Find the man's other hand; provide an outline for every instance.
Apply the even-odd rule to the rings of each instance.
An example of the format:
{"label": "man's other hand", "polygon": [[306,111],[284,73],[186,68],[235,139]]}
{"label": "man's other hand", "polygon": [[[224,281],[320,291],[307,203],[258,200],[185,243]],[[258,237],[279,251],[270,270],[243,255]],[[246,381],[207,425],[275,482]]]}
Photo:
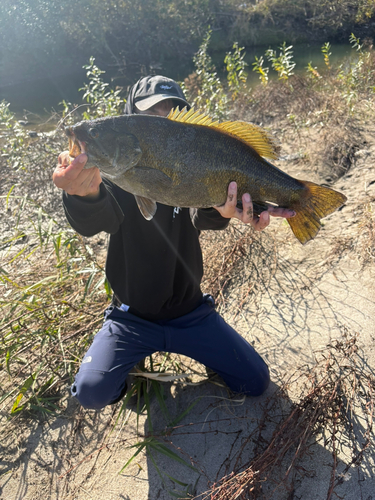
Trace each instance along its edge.
{"label": "man's other hand", "polygon": [[227,199],[224,205],[213,207],[225,218],[236,218],[245,223],[251,224],[256,231],[261,231],[269,225],[270,221],[270,216],[288,218],[295,216],[295,212],[292,210],[278,207],[270,206],[258,216],[253,214],[253,204],[249,193],[245,193],[242,197],[242,204],[243,208],[241,209],[237,207],[237,186],[236,182],[231,182],[228,187],[228,194]]}

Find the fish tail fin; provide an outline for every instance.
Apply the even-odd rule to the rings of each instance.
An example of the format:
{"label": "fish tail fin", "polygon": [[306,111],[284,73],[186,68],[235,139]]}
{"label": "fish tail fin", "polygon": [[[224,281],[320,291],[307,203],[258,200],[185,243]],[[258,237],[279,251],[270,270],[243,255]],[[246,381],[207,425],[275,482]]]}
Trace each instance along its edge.
{"label": "fish tail fin", "polygon": [[287,219],[292,231],[302,244],[304,244],[315,237],[320,229],[321,225],[320,220],[332,213],[346,202],[346,197],[342,194],[330,188],[324,187],[308,181],[299,181],[305,186],[305,192],[298,201],[290,207],[297,213],[294,217]]}

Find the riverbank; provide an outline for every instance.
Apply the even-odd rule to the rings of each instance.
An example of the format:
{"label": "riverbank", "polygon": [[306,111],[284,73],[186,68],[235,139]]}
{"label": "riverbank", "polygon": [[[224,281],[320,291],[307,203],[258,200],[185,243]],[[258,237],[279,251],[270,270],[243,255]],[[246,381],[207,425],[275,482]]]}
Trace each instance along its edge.
{"label": "riverbank", "polygon": [[[246,86],[234,99],[229,95],[227,112],[232,119],[247,119],[267,127],[283,147],[276,165],[293,176],[332,186],[349,197],[345,207],[326,218],[318,236],[304,247],[294,238],[288,225],[277,219],[260,235],[232,222],[225,232],[203,232],[201,238],[205,259],[204,291],[213,293],[222,316],[253,344],[270,365],[272,384],[264,396],[256,399],[230,394],[218,378],[207,379],[206,368],[178,355],[161,355],[146,363],[147,375],[170,374],[178,378],[172,382],[142,382],[150,398],[140,397],[139,403],[122,402],[101,412],[83,411],[69,395],[69,388],[82,356],[102,321],[102,312],[111,295],[103,276],[107,235],[101,234],[95,239],[80,238],[68,227],[61,205],[61,194],[50,181],[58,152],[68,145],[63,134],[29,137],[9,118],[9,143],[1,158],[1,299],[0,443],[2,448],[1,495],[10,500],[102,500],[104,490],[108,500],[135,500],[203,497],[218,493],[219,486],[243,488],[248,498],[290,500],[292,494],[305,500],[370,497],[375,487],[373,436],[375,351],[374,346],[375,200],[374,53],[363,51],[361,63],[357,60],[343,72],[330,69],[301,76],[290,76],[284,81],[269,81],[249,94]],[[265,458],[272,456],[275,467],[264,469]],[[311,423],[318,411],[320,418],[314,427]],[[308,441],[297,441],[300,435],[309,437]]]}
{"label": "riverbank", "polygon": [[[275,433],[285,439],[283,424],[306,394],[303,390],[304,377],[315,374],[320,378],[328,361],[315,365],[316,350],[322,349],[324,356],[335,356],[343,370],[362,360],[355,369],[362,384],[346,417],[353,427],[334,423],[335,446],[341,450],[335,464],[333,458],[329,424],[324,425],[325,436],[318,434],[308,441],[308,453],[297,457],[290,473],[291,483],[281,482],[289,465],[288,456],[256,486],[257,498],[290,499],[290,487],[305,500],[326,499],[331,486],[337,494],[367,498],[375,488],[373,454],[371,446],[359,457],[360,448],[375,437],[366,427],[370,414],[362,413],[369,391],[362,388],[369,371],[375,370],[373,343],[374,293],[374,256],[370,254],[375,194],[373,183],[375,150],[374,131],[365,120],[360,127],[367,132],[366,141],[347,173],[331,185],[348,195],[348,206],[324,220],[324,227],[315,241],[303,248],[292,236],[288,227],[275,220],[263,236],[245,232],[235,223],[227,232],[202,235],[206,266],[204,289],[216,294],[219,311],[248,341],[252,342],[268,362],[272,372],[272,385],[264,396],[255,400],[228,393],[218,379],[207,382],[204,368],[180,356],[154,359],[154,372],[163,364],[167,372],[177,376],[190,376],[179,381],[162,383],[165,407],[173,420],[179,418],[178,424],[170,426],[154,393],[150,392],[150,413],[129,404],[120,415],[121,403],[102,412],[83,411],[69,396],[69,385],[87,343],[100,324],[106,296],[95,293],[96,277],[82,302],[89,274],[75,274],[92,268],[93,259],[102,267],[104,263],[105,236],[96,244],[88,240],[81,246],[65,225],[58,194],[49,189],[48,173],[54,167],[48,164],[38,192],[29,175],[17,174],[12,181],[17,184],[8,199],[2,198],[3,227],[14,228],[25,192],[60,222],[48,233],[49,217],[41,218],[42,237],[58,242],[58,234],[67,234],[61,241],[59,264],[55,260],[52,245],[26,258],[37,245],[38,237],[29,220],[37,226],[39,207],[25,205],[17,229],[19,238],[12,255],[3,247],[2,263],[8,278],[26,291],[25,310],[17,308],[12,330],[1,325],[9,373],[3,368],[1,375],[1,405],[3,465],[0,481],[1,494],[11,500],[102,499],[104,488],[108,499],[119,500],[125,493],[130,500],[170,499],[169,491],[200,498],[225,475],[240,472],[242,466],[260,458]],[[283,155],[292,157],[276,164],[292,175],[324,183],[325,158],[311,163],[306,160],[315,148],[323,149],[322,130],[305,129],[302,138],[294,126],[274,117],[271,129],[276,137],[282,137]],[[152,449],[138,455],[124,471],[119,472],[138,449],[129,447],[146,440],[162,443],[194,469]],[[71,248],[70,283],[64,273],[65,255],[62,250]],[[44,296],[43,309],[33,325],[26,313],[40,306]],[[33,389],[25,384],[34,371],[39,369]],[[349,356],[340,361],[340,348],[345,349]],[[289,450],[292,457],[298,448],[292,443]],[[48,364],[55,373],[52,380],[48,371]],[[8,262],[24,249],[23,256]],[[40,367],[41,359],[47,360],[47,365]],[[18,394],[24,395],[15,407]],[[10,343],[12,334],[19,340]],[[333,387],[336,381],[332,367]],[[277,483],[281,486],[271,495]],[[324,414],[330,416],[330,406]]]}

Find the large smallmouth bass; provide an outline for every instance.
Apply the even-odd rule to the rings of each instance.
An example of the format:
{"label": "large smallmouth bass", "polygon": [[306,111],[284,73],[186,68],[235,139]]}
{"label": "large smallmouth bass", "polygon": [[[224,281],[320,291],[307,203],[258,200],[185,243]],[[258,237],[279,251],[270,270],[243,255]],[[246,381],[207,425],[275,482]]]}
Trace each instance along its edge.
{"label": "large smallmouth bass", "polygon": [[146,115],[127,115],[83,121],[65,129],[70,145],[70,155],[75,157],[84,151],[88,157],[86,168],[97,166],[103,175],[126,191],[134,194],[139,208],[144,217],[150,221],[157,210],[156,202],[171,206],[205,208],[222,205],[226,201],[228,184],[235,180],[238,188],[238,199],[241,200],[244,193],[249,193],[257,210],[266,209],[267,202],[296,211],[296,216],[287,220],[294,234],[303,244],[315,237],[321,226],[320,219],[329,215],[345,203],[346,197],[337,191],[308,181],[297,180],[271,164],[264,158],[277,159],[277,148],[265,130],[251,123],[234,121],[220,123],[197,111],[181,111],[177,108],[166,117]]}

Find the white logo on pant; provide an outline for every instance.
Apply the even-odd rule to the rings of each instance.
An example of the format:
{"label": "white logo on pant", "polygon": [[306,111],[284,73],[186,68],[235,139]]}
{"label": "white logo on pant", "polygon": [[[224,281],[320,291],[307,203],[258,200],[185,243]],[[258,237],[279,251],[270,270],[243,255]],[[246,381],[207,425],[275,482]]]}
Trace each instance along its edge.
{"label": "white logo on pant", "polygon": [[87,356],[83,359],[82,364],[89,363],[92,361],[92,357],[91,356]]}
{"label": "white logo on pant", "polygon": [[177,214],[178,215],[181,210],[181,208],[179,207],[174,207],[173,214],[173,220]]}

